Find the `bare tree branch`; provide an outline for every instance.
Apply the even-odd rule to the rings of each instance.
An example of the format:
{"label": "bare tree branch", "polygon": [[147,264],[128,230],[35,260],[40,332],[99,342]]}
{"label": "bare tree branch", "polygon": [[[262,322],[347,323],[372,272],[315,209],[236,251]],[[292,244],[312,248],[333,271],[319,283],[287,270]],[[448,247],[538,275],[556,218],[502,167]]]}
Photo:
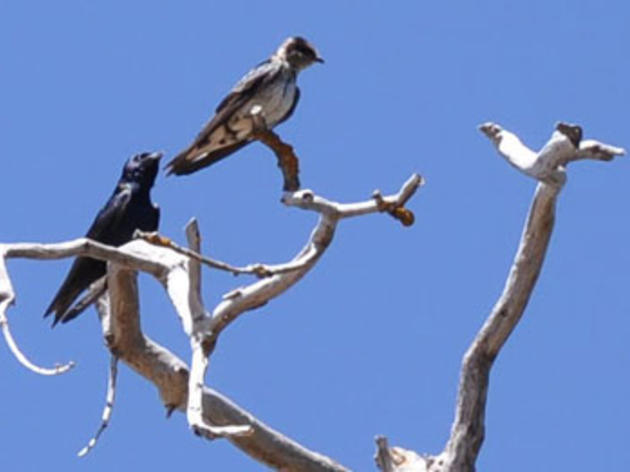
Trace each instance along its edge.
{"label": "bare tree branch", "polygon": [[11,352],[22,365],[33,372],[38,374],[47,376],[63,374],[69,370],[75,365],[72,361],[63,365],[57,365],[52,368],[45,368],[37,365],[30,361],[21,351],[11,333],[6,312],[10,306],[14,304],[16,297],[6,266],[7,249],[6,246],[0,245],[0,325],[6,342]]}
{"label": "bare tree branch", "polygon": [[[166,274],[168,268],[158,260],[152,260],[147,252],[136,246],[131,252],[126,251],[124,246],[117,248],[110,246],[85,238],[79,238],[71,241],[53,244],[29,243],[0,244],[0,254],[5,258],[23,258],[44,260],[59,259],[77,256],[86,256],[96,259],[115,262],[125,267],[144,271],[153,275],[161,280]],[[146,247],[150,254],[150,246],[146,245]]]}
{"label": "bare tree branch", "polygon": [[[254,431],[248,424],[217,426],[205,420],[203,416],[203,396],[204,380],[208,365],[208,358],[214,346],[214,342],[208,340],[209,336],[204,332],[203,321],[207,316],[201,297],[201,267],[198,258],[189,258],[186,265],[179,265],[170,272],[167,281],[167,290],[180,317],[184,330],[190,339],[192,354],[191,366],[188,384],[188,397],[186,413],[189,425],[196,434],[212,439],[220,437],[229,437],[249,435]],[[197,222],[193,218],[186,227],[186,233],[190,249],[198,254],[200,250],[200,237]]]}
{"label": "bare tree branch", "polygon": [[282,190],[289,191],[296,191],[300,188],[299,173],[299,161],[292,146],[284,141],[263,122],[258,122],[260,116],[254,116],[254,128],[258,130],[254,132],[253,137],[261,142],[271,149],[276,155],[278,162],[278,167],[282,170],[284,182]]}
{"label": "bare tree branch", "polygon": [[535,152],[524,145],[516,135],[504,129],[500,125],[489,122],[482,124],[479,128],[488,138],[492,140],[500,154],[512,165],[524,173],[542,182],[558,185],[564,184],[565,180],[564,167],[570,162],[581,159],[610,160],[617,156],[625,154],[625,149],[609,145],[593,140],[581,141],[582,132],[581,127],[560,122],[556,125],[556,129],[551,138],[539,152]]}
{"label": "bare tree branch", "polygon": [[[192,431],[209,439],[224,437],[250,456],[277,470],[342,472],[349,470],[329,458],[308,450],[265,425],[250,414],[204,385],[204,377],[219,336],[239,315],[263,305],[288,290],[316,264],[332,241],[339,221],[345,218],[385,211],[406,226],[413,224],[415,215],[404,206],[424,181],[419,175],[412,175],[396,195],[384,196],[376,190],[370,200],[345,204],[328,200],[308,190],[285,192],[283,204],[319,213],[319,220],[301,251],[289,262],[274,265],[252,264],[246,267],[236,267],[201,255],[198,226],[193,219],[186,228],[189,248],[184,248],[157,234],[139,234],[139,238],[117,249],[83,238],[60,244],[0,244],[0,321],[7,343],[18,360],[35,372],[51,375],[67,371],[71,365],[46,370],[30,363],[19,350],[9,331],[6,310],[16,299],[4,260],[13,257],[52,259],[81,255],[108,261],[107,277],[94,284],[80,303],[88,305],[107,290],[97,303],[105,339],[113,357],[106,405],[101,426],[95,436],[78,455],[83,455],[91,449],[109,422],[115,389],[116,357],[156,385],[169,414],[176,409],[185,413]],[[582,129],[574,124],[558,123],[550,139],[539,152],[532,151],[514,134],[493,123],[484,123],[479,129],[492,140],[501,155],[514,167],[539,181],[525,224],[518,249],[502,294],[463,358],[454,420],[449,438],[443,451],[435,456],[421,456],[410,450],[389,446],[386,437],[377,437],[376,465],[384,472],[473,472],[485,431],[485,409],[491,368],[501,349],[523,314],[540,273],[554,224],[556,200],[566,180],[565,165],[583,159],[608,161],[625,152],[622,148],[582,138]],[[190,371],[185,363],[169,351],[144,335],[140,325],[136,270],[152,273],[165,287],[191,343],[192,358]],[[210,313],[204,307],[201,295],[201,263],[237,274],[252,274],[264,278],[246,286],[230,291]],[[286,188],[297,189],[297,158],[292,149],[271,132],[263,132],[258,138],[273,149],[283,167]]]}
{"label": "bare tree branch", "polygon": [[377,436],[375,440],[377,447],[377,451],[375,455],[375,461],[378,468],[384,472],[413,472],[426,471],[432,462],[431,458],[422,457],[413,451],[408,450],[397,447],[390,448],[386,437],[381,436]]}
{"label": "bare tree branch", "polygon": [[623,148],[609,145],[593,140],[585,140],[580,143],[579,149],[576,155],[576,159],[590,159],[607,161],[611,160],[616,156],[620,156],[625,154],[625,150]]}
{"label": "bare tree branch", "polygon": [[364,202],[345,204],[330,201],[314,194],[309,189],[285,194],[282,201],[289,206],[294,206],[319,213],[320,217],[305,246],[285,267],[293,263],[295,270],[282,272],[226,294],[223,301],[213,310],[211,318],[207,320],[206,332],[210,333],[210,341],[214,341],[222,330],[242,313],[261,306],[286,291],[298,281],[314,266],[333,239],[337,224],[341,219],[356,216],[385,211],[395,208],[402,208],[424,182],[421,176],[414,174],[404,184],[397,194],[381,198],[387,208],[375,199]]}
{"label": "bare tree branch", "polygon": [[[137,239],[117,248],[111,247],[82,238],[71,242],[49,245],[24,243],[0,246],[0,278],[6,279],[8,297],[1,298],[4,305],[14,297],[3,261],[9,257],[23,257],[39,259],[51,259],[81,255],[109,261],[106,279],[94,284],[80,303],[89,303],[107,288],[107,292],[97,302],[104,336],[111,353],[156,385],[169,413],[176,409],[186,411],[189,424],[194,431],[209,438],[226,437],[250,456],[276,469],[284,471],[343,471],[347,469],[326,457],[308,450],[266,426],[251,415],[203,385],[209,359],[220,333],[242,313],[262,305],[287,290],[309,271],[320,258],[332,240],[338,222],[343,218],[379,212],[387,212],[407,225],[413,223],[413,214],[403,206],[423,183],[421,176],[413,175],[396,195],[382,197],[378,191],[370,201],[347,204],[332,202],[307,191],[284,194],[284,204],[320,213],[320,218],[305,246],[291,262],[269,266],[257,264],[248,267],[264,267],[251,272],[258,275],[273,275],[225,295],[222,300],[209,316],[201,298],[201,278],[200,263],[210,259],[201,256],[198,230],[195,220],[188,225],[187,232],[190,249],[174,248],[171,242],[157,235],[147,237],[153,244]],[[192,367],[190,373],[184,362],[143,334],[140,324],[136,273],[138,269],[152,274],[164,285],[191,341]],[[109,421],[114,392],[114,375],[112,375],[102,424],[95,437],[80,454],[85,454],[91,449]]]}
{"label": "bare tree branch", "polygon": [[517,253],[503,292],[485,323],[465,355],[463,361],[454,423],[452,428],[451,435],[445,450],[444,470],[455,471],[475,471],[475,463],[484,438],[485,408],[491,367],[499,351],[521,318],[540,272],[554,223],[556,198],[559,192],[559,187],[539,182],[536,190]]}
{"label": "bare tree branch", "polygon": [[[413,462],[413,452],[395,448],[388,448],[383,439],[377,440],[379,465],[382,471],[395,472],[470,472],[475,470],[475,463],[484,438],[485,428],[485,410],[491,368],[502,347],[522,316],[540,273],[554,224],[556,200],[566,179],[564,166],[570,162],[580,159],[611,160],[614,156],[624,154],[624,149],[593,141],[581,141],[581,128],[560,122],[548,143],[537,153],[526,147],[517,136],[494,123],[486,123],[480,126],[480,130],[489,137],[508,162],[524,173],[539,180],[525,224],[517,252],[503,291],[488,318],[470,346],[463,359],[456,406],[455,417],[450,436],[443,452],[436,456]],[[395,460],[402,455],[405,460]]]}
{"label": "bare tree branch", "polygon": [[247,266],[243,267],[234,266],[225,262],[210,258],[188,248],[180,246],[170,239],[155,232],[145,232],[138,230],[135,233],[135,237],[142,239],[152,244],[172,249],[180,254],[185,255],[209,267],[225,271],[237,275],[254,275],[260,277],[267,277],[275,274],[292,271],[299,267],[279,265],[251,264]]}
{"label": "bare tree branch", "polygon": [[114,355],[110,355],[110,364],[105,406],[103,410],[101,423],[95,434],[84,448],[79,451],[78,456],[83,457],[87,455],[96,445],[98,440],[109,424],[113,410],[115,398],[117,374],[117,370],[118,358]]}
{"label": "bare tree branch", "polygon": [[[108,284],[112,308],[110,313],[108,296],[101,298],[97,305],[103,319],[111,318],[112,327],[107,330],[106,339],[111,350],[119,354],[120,359],[141,375],[156,385],[162,400],[169,412],[176,410],[185,412],[188,399],[189,371],[185,363],[172,353],[144,335],[140,327],[136,278],[134,272],[111,263],[108,268]],[[341,472],[348,470],[326,457],[308,450],[265,425],[250,414],[208,387],[203,389],[202,406],[203,416],[206,423],[214,425],[249,425],[254,432],[248,436],[230,436],[229,440],[250,456],[278,470]],[[167,251],[173,254],[170,250],[155,247],[155,251]]]}

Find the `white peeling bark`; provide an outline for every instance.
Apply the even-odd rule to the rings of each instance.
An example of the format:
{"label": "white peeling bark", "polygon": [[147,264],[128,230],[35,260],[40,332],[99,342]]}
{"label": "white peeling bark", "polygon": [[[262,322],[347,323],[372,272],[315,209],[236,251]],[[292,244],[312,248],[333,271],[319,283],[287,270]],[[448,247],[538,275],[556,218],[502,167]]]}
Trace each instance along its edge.
{"label": "white peeling bark", "polygon": [[9,307],[14,304],[16,296],[10,279],[5,260],[7,252],[7,247],[0,245],[0,326],[2,330],[4,338],[11,352],[21,365],[35,373],[48,376],[61,374],[68,371],[75,365],[72,361],[64,365],[60,365],[50,368],[41,367],[30,361],[26,355],[21,351],[10,330],[8,319],[6,313]]}
{"label": "white peeling bark", "polygon": [[450,437],[443,455],[439,461],[443,461],[443,468],[438,470],[451,471],[475,471],[475,463],[485,435],[485,410],[490,370],[500,350],[523,314],[541,270],[545,255],[554,225],[556,200],[560,187],[539,183],[527,218],[519,246],[503,292],[480,331],[464,356],[457,400],[455,418]]}
{"label": "white peeling bark", "polygon": [[[540,181],[558,185],[565,183],[564,167],[570,162],[581,159],[610,160],[625,153],[625,149],[605,144],[594,140],[581,140],[582,129],[578,126],[560,122],[556,126],[551,138],[539,152],[535,152],[525,146],[515,134],[503,129],[500,125],[490,122],[482,124],[479,128],[494,144],[501,155],[512,165],[523,173]],[[580,142],[575,142],[578,138]]]}
{"label": "white peeling bark", "polygon": [[434,456],[420,456],[414,452],[398,448],[390,448],[384,438],[377,438],[377,464],[382,471],[391,472],[471,472],[475,470],[475,464],[485,435],[485,411],[491,368],[502,347],[522,316],[540,273],[554,225],[556,200],[566,179],[564,166],[573,161],[582,159],[608,160],[625,153],[623,149],[591,140],[581,141],[582,129],[576,126],[559,123],[547,144],[537,153],[526,147],[517,136],[494,123],[487,123],[480,126],[480,130],[490,138],[501,155],[512,165],[524,173],[539,180],[526,220],[519,245],[503,291],[487,319],[464,356],[460,377],[454,420],[449,438],[443,452]]}
{"label": "white peeling bark", "polygon": [[[118,268],[111,263],[109,270],[108,282],[112,301],[111,306],[111,315],[107,315],[109,306],[106,300],[100,299],[98,307],[103,315],[112,317],[114,326],[113,335],[108,340],[111,349],[119,354],[120,359],[140,374],[156,385],[163,403],[169,411],[176,410],[186,412],[187,408],[189,381],[189,368],[183,361],[166,349],[145,336],[140,329],[138,306],[138,297],[135,272]],[[347,470],[330,459],[308,450],[273,430],[257,420],[250,414],[212,390],[204,388],[202,393],[203,415],[206,424],[221,425],[247,424],[254,432],[248,437],[231,437],[230,441],[252,457],[278,469],[295,470],[332,471],[339,472]],[[297,462],[302,468],[292,468]]]}
{"label": "white peeling bark", "polygon": [[[22,363],[36,372],[51,375],[70,368],[43,369],[31,364],[19,350],[10,334],[6,312],[15,297],[4,259],[14,257],[49,259],[84,255],[108,261],[107,292],[97,303],[107,345],[111,352],[156,386],[167,409],[185,412],[192,430],[209,438],[225,437],[244,452],[272,468],[283,471],[348,471],[345,467],[326,457],[305,448],[270,428],[204,384],[204,378],[219,335],[239,316],[266,303],[288,290],[316,264],[332,241],[338,222],[344,218],[386,211],[406,225],[413,223],[413,215],[403,206],[423,183],[421,176],[413,175],[397,194],[384,197],[377,191],[371,200],[349,204],[333,202],[306,190],[284,194],[283,204],[319,213],[319,220],[302,250],[290,262],[274,265],[253,264],[241,269],[200,255],[198,228],[194,222],[186,228],[190,249],[182,248],[156,235],[140,235],[147,240],[136,240],[120,248],[113,248],[84,239],[54,245],[32,244],[0,245],[0,323],[11,350]],[[559,123],[551,138],[538,153],[523,144],[517,136],[494,123],[486,123],[479,128],[495,145],[502,156],[522,173],[539,180],[525,224],[519,246],[502,294],[463,358],[454,420],[449,438],[442,453],[422,456],[412,451],[388,445],[386,438],[377,438],[376,464],[384,472],[472,472],[485,435],[485,409],[491,368],[502,347],[522,316],[540,273],[554,225],[556,200],[566,179],[565,165],[580,159],[609,160],[624,153],[623,149],[592,140],[582,140],[582,129],[577,126]],[[191,342],[191,369],[172,353],[144,335],[140,324],[136,274],[137,269],[150,273],[163,283]],[[202,302],[200,263],[235,273],[250,273],[265,278],[225,294],[222,301],[209,313]],[[104,287],[96,285],[84,303],[88,303]]]}
{"label": "white peeling bark", "polygon": [[[5,318],[5,310],[15,297],[5,265],[5,258],[18,257],[50,259],[82,255],[108,261],[106,279],[95,283],[81,302],[88,303],[107,287],[107,291],[97,302],[104,338],[112,355],[155,384],[169,413],[175,410],[186,412],[189,423],[194,432],[210,438],[225,437],[250,456],[277,470],[339,472],[349,470],[331,459],[307,449],[268,427],[251,415],[217,393],[204,386],[204,379],[211,355],[221,332],[240,315],[265,303],[289,289],[314,266],[331,242],[338,222],[343,218],[379,212],[387,212],[407,226],[413,222],[413,214],[403,206],[423,183],[421,176],[413,175],[395,195],[384,197],[378,193],[369,201],[347,204],[333,202],[316,195],[310,190],[284,194],[283,202],[287,205],[318,212],[320,217],[305,246],[295,258],[287,263],[274,265],[253,264],[245,268],[238,268],[200,256],[199,231],[194,220],[187,228],[189,249],[180,248],[170,241],[157,235],[140,234],[140,238],[115,249],[83,238],[66,243],[48,245],[24,243],[0,246],[0,323]],[[144,335],[140,325],[137,279],[138,269],[152,274],[164,285],[191,343],[192,356],[191,369],[172,353]],[[248,272],[265,278],[227,294],[210,315],[205,308],[201,296],[201,262],[230,271]],[[114,361],[102,426],[82,454],[91,449],[110,418],[114,392],[115,366]]]}

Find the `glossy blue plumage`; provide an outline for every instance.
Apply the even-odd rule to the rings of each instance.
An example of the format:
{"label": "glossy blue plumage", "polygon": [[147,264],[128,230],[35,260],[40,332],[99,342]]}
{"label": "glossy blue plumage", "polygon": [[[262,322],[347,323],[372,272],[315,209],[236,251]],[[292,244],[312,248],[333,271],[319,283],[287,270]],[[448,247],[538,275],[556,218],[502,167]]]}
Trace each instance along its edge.
{"label": "glossy blue plumage", "polygon": [[[160,209],[150,201],[150,192],[158,172],[160,153],[144,153],[133,156],[126,162],[120,179],[111,197],[99,212],[85,237],[113,246],[119,246],[131,240],[135,230],[156,231],[159,223]],[[84,257],[78,257],[74,262],[65,280],[44,315],[56,314],[53,326],[60,321],[65,323],[79,315],[88,306],[80,302],[72,306],[79,295],[93,283],[106,274],[106,262]]]}

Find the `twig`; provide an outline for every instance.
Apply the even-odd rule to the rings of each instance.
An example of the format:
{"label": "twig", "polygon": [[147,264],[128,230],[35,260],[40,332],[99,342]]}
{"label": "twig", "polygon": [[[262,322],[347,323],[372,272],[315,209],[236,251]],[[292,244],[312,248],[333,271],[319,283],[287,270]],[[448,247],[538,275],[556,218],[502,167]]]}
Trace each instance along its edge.
{"label": "twig", "polygon": [[[195,434],[211,439],[222,437],[231,437],[249,435],[254,431],[249,425],[234,425],[220,426],[212,424],[204,419],[203,404],[203,396],[204,380],[208,365],[208,358],[215,345],[203,330],[203,321],[207,316],[201,296],[201,268],[198,259],[188,259],[188,271],[184,275],[188,282],[188,291],[182,291],[183,284],[179,282],[177,291],[172,290],[170,286],[173,279],[169,277],[168,290],[180,317],[185,331],[190,339],[192,353],[191,368],[189,376],[188,387],[187,417],[189,425]],[[193,218],[186,227],[186,235],[190,249],[197,254],[200,252],[200,236],[197,221]],[[181,300],[183,295],[185,300]]]}
{"label": "twig", "polygon": [[378,468],[383,472],[395,472],[395,464],[393,464],[393,459],[390,450],[387,438],[383,436],[377,436],[375,440],[377,447],[377,451],[375,455],[375,462]]}
{"label": "twig", "polygon": [[625,155],[626,152],[624,148],[609,145],[593,140],[583,140],[580,144],[578,151],[576,155],[576,159],[590,159],[607,161],[611,160],[615,157]]}
{"label": "twig", "polygon": [[616,156],[625,155],[625,149],[591,140],[582,141],[582,129],[578,126],[561,122],[556,125],[556,129],[549,140],[538,153],[525,146],[517,136],[495,123],[487,122],[478,127],[492,141],[501,155],[512,165],[527,175],[549,184],[562,186],[566,179],[564,168],[569,162],[582,159],[611,160]]}
{"label": "twig", "polygon": [[280,264],[276,265],[256,264],[251,264],[244,267],[233,266],[225,262],[210,258],[188,248],[180,246],[171,239],[154,232],[146,232],[138,230],[133,234],[135,238],[142,239],[152,244],[173,249],[174,251],[187,256],[209,267],[221,270],[237,275],[254,275],[260,278],[268,277],[272,275],[293,271],[300,268],[300,266]]}
{"label": "twig", "polygon": [[95,434],[84,448],[78,453],[78,457],[83,457],[89,453],[95,446],[100,436],[109,424],[113,410],[115,397],[117,374],[117,367],[118,359],[115,355],[111,355],[106,398],[105,406],[102,415],[102,420],[100,425]]}
{"label": "twig", "polygon": [[[136,268],[148,272],[160,279],[166,274],[166,267],[159,262],[152,260],[140,246],[130,246],[134,249],[129,251],[129,245],[125,248],[116,248],[96,242],[86,238],[80,238],[75,240],[56,244],[25,243],[5,244],[0,244],[0,324],[6,342],[10,350],[21,364],[28,369],[38,374],[47,376],[63,374],[76,365],[71,361],[66,364],[56,366],[52,368],[44,368],[33,363],[22,353],[12,335],[10,330],[6,310],[15,302],[15,294],[6,267],[6,258],[23,258],[47,260],[66,258],[76,256],[87,256],[102,260],[115,261],[126,267]],[[92,288],[87,296],[82,299],[77,303],[92,303]],[[100,282],[96,282],[93,287],[97,292],[101,290]],[[143,241],[138,242],[148,247]]]}
{"label": "twig", "polygon": [[422,457],[413,451],[404,449],[397,447],[390,448],[386,437],[382,436],[376,436],[375,441],[377,446],[377,450],[374,458],[377,466],[382,472],[426,472],[433,462],[432,459]]}
{"label": "twig", "polygon": [[39,366],[30,361],[21,351],[10,330],[8,318],[6,312],[10,306],[14,304],[15,300],[15,294],[6,266],[5,258],[7,253],[6,248],[0,246],[0,325],[6,342],[11,352],[19,362],[21,364],[28,369],[37,374],[49,376],[62,374],[73,368],[75,364],[71,361],[63,365],[57,365],[52,368],[47,368]]}
{"label": "twig", "polygon": [[287,193],[283,196],[282,201],[285,205],[298,207],[305,210],[315,211],[331,218],[338,219],[347,218],[385,211],[391,211],[396,208],[403,208],[409,199],[414,195],[417,190],[425,184],[424,178],[418,174],[413,174],[402,186],[398,193],[390,196],[383,197],[378,190],[374,192],[371,200],[361,202],[349,203],[337,203],[316,195],[310,190],[303,190],[291,193]]}
{"label": "twig", "polygon": [[[76,365],[72,360],[65,364],[58,364],[51,368],[47,368],[39,366],[30,361],[20,350],[10,331],[8,320],[3,312],[0,316],[0,322],[5,340],[10,350],[16,358],[18,362],[28,369],[37,374],[47,376],[52,376],[62,374],[68,371]],[[0,309],[2,312],[5,309]]]}
{"label": "twig", "polygon": [[167,268],[161,262],[152,260],[150,256],[150,246],[142,242],[146,247],[128,244],[117,248],[110,246],[85,238],[81,238],[70,241],[53,244],[29,243],[0,244],[0,253],[3,253],[5,258],[22,258],[46,260],[60,259],[78,256],[85,256],[106,261],[114,262],[131,269],[140,270],[151,274],[160,279],[164,277]]}
{"label": "twig", "polygon": [[254,123],[254,127],[258,129],[253,133],[253,138],[258,140],[271,149],[275,154],[278,160],[278,167],[282,170],[284,182],[283,191],[296,191],[300,188],[299,173],[299,161],[292,146],[287,143],[283,142],[281,138],[274,132],[266,127],[263,123]]}
{"label": "twig", "polygon": [[191,367],[189,378],[187,412],[187,417],[189,425],[195,434],[203,436],[209,439],[222,438],[229,438],[247,436],[253,434],[253,429],[249,424],[220,426],[212,424],[204,419],[203,403],[204,386],[203,381],[208,365],[208,357],[209,353],[204,344],[204,336],[194,336],[191,338],[192,356]]}
{"label": "twig", "polygon": [[310,190],[302,190],[284,195],[282,200],[284,204],[319,213],[320,217],[305,246],[286,266],[293,264],[296,269],[289,272],[277,274],[232,291],[225,295],[222,302],[216,306],[205,330],[211,337],[213,343],[220,333],[224,329],[241,314],[249,310],[260,307],[287,290],[303,277],[315,264],[323,254],[333,238],[339,220],[346,218],[384,211],[383,202],[390,208],[402,208],[424,182],[421,176],[413,174],[403,185],[397,194],[381,197],[381,203],[373,199],[362,202],[344,204],[328,200],[315,194]]}

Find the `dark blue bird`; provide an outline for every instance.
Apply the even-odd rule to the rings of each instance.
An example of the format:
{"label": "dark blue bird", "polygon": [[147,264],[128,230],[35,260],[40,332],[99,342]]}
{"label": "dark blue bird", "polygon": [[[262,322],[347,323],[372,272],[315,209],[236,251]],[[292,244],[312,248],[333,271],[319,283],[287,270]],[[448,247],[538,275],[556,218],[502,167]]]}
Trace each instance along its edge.
{"label": "dark blue bird", "polygon": [[291,116],[299,100],[300,91],[296,84],[297,73],[316,62],[324,62],[314,47],[301,37],[291,37],[286,40],[270,58],[260,64],[241,79],[219,105],[214,116],[198,135],[190,147],[179,154],[167,164],[167,173],[179,175],[192,173],[201,168],[208,166],[233,153],[251,142],[254,129],[260,123],[271,129]]}
{"label": "dark blue bird", "polygon": [[[158,172],[161,153],[141,153],[133,156],[126,162],[120,179],[111,197],[98,214],[88,231],[86,237],[108,245],[119,246],[131,240],[135,230],[157,231],[160,213],[159,208],[150,201],[150,192]],[[106,274],[106,262],[86,257],[78,257],[74,262],[67,276],[44,316],[55,313],[54,325],[60,321],[65,323],[79,315],[89,304],[81,303],[71,306],[80,294],[96,281]]]}

